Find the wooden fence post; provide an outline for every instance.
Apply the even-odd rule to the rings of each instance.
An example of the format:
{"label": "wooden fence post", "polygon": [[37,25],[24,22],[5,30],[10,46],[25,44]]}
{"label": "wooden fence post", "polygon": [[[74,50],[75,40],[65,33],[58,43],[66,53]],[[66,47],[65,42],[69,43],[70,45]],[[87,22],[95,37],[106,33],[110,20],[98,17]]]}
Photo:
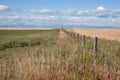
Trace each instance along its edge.
{"label": "wooden fence post", "polygon": [[82,38],[82,42],[81,46],[84,47],[85,43],[85,35],[83,35]]}
{"label": "wooden fence post", "polygon": [[74,33],[74,42],[76,39],[76,33]]}
{"label": "wooden fence post", "polygon": [[72,32],[70,32],[70,37],[72,40]]}
{"label": "wooden fence post", "polygon": [[74,31],[72,34],[74,40]]}
{"label": "wooden fence post", "polygon": [[77,34],[77,41],[79,41],[79,34]]}
{"label": "wooden fence post", "polygon": [[93,52],[94,54],[97,53],[97,49],[98,41],[98,37],[95,37],[94,40],[93,48]]}
{"label": "wooden fence post", "polygon": [[74,33],[72,31],[72,38],[74,38]]}

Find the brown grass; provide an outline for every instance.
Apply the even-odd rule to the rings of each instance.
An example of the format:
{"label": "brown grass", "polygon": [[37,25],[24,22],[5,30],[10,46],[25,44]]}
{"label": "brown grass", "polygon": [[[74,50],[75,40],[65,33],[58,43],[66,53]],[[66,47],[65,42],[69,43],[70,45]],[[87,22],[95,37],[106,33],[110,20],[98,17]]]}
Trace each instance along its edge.
{"label": "brown grass", "polygon": [[81,42],[77,42],[73,39],[72,39],[62,32],[60,31],[59,35],[57,34],[52,34],[50,37],[51,39],[39,46],[35,46],[31,47],[13,49],[7,49],[11,51],[8,51],[6,50],[9,55],[1,56],[0,63],[0,80],[119,80],[120,78],[120,67],[119,69],[120,63],[120,57],[119,53],[120,51],[120,47],[119,45],[120,43],[112,41],[113,42],[101,40],[99,42],[99,51],[97,55],[92,54],[91,49],[92,51],[92,45],[91,47],[92,40],[91,38],[87,38],[86,44],[84,47],[84,48],[80,46]]}
{"label": "brown grass", "polygon": [[94,29],[80,28],[74,28],[70,29],[66,29],[66,30],[78,33],[81,35],[87,35],[85,36],[95,37],[96,36],[102,39],[112,40],[116,40],[120,41],[120,29]]}

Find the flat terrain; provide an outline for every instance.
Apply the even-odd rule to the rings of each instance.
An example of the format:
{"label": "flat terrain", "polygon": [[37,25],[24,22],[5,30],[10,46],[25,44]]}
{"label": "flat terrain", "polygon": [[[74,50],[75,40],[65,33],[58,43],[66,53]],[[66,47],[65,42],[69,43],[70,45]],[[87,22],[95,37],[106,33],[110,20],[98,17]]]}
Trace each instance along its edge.
{"label": "flat terrain", "polygon": [[112,40],[116,40],[120,41],[120,29],[94,29],[80,28],[74,28],[70,29],[66,29],[66,30],[78,33],[81,35],[87,35],[85,36],[95,37],[96,36],[103,39]]}
{"label": "flat terrain", "polygon": [[52,28],[0,28],[0,30],[50,30],[54,28]]}
{"label": "flat terrain", "polygon": [[9,30],[0,30],[0,50],[3,50],[8,48],[23,47],[28,46],[39,45],[43,43],[45,41],[50,37],[51,37],[52,33],[53,35],[55,31],[56,33],[56,30],[21,30],[23,29],[19,30],[18,29],[16,30],[13,29]]}
{"label": "flat terrain", "polygon": [[[98,49],[96,54],[94,56],[93,51],[93,39],[88,37],[86,37],[86,41],[85,46],[81,46],[81,35],[79,41],[72,37],[69,37],[65,32],[60,29],[46,30],[14,30],[10,29],[12,30],[0,30],[0,80],[120,80],[120,42],[116,41],[106,40],[100,39],[98,43]],[[75,29],[71,29],[72,31]]]}

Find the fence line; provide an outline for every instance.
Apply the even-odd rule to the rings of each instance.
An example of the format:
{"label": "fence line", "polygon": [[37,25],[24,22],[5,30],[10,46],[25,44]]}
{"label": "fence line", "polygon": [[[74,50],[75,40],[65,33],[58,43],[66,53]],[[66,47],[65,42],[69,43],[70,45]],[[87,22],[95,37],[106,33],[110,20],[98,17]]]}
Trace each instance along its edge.
{"label": "fence line", "polygon": [[[74,32],[66,31],[63,27],[61,30],[67,35],[71,38],[78,42],[80,41],[80,35],[80,34]],[[93,48],[93,53],[96,54],[98,50],[97,45],[98,47],[98,37],[94,37]],[[81,35],[82,36],[81,41],[81,47],[84,47],[86,43],[86,36],[85,35]]]}

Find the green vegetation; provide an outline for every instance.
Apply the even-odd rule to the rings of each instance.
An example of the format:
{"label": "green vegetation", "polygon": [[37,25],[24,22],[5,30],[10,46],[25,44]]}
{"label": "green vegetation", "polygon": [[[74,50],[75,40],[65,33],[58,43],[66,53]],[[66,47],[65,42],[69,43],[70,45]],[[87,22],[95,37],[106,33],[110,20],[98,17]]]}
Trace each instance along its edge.
{"label": "green vegetation", "polygon": [[[0,80],[119,80],[120,78],[120,43],[116,41],[113,41],[99,40],[98,46],[98,50],[97,54],[93,54],[92,47],[93,49],[93,39],[89,38],[86,38],[86,43],[84,47],[81,47],[81,40],[77,41],[71,39],[67,36],[63,37],[64,38],[59,38],[58,30],[38,31],[23,31],[24,33],[19,32],[18,34],[17,30],[14,35],[15,37],[11,36],[11,39],[9,39],[5,40],[5,36],[3,39],[4,39],[2,43],[10,42],[12,41],[31,42],[32,45],[32,41],[36,41],[36,39],[41,41],[41,44],[36,45],[32,46],[29,45],[29,47],[14,46],[14,48],[10,48],[5,50],[0,51]],[[7,39],[7,35],[13,34],[8,32],[7,31],[6,37]],[[4,31],[2,32],[0,33],[4,33]]]}
{"label": "green vegetation", "polygon": [[[35,45],[39,45],[45,41],[50,37],[52,36],[49,36],[53,34],[55,30],[0,30],[0,50],[3,50],[7,48],[20,47],[31,46]],[[44,34],[46,33],[51,33],[49,34]]]}

